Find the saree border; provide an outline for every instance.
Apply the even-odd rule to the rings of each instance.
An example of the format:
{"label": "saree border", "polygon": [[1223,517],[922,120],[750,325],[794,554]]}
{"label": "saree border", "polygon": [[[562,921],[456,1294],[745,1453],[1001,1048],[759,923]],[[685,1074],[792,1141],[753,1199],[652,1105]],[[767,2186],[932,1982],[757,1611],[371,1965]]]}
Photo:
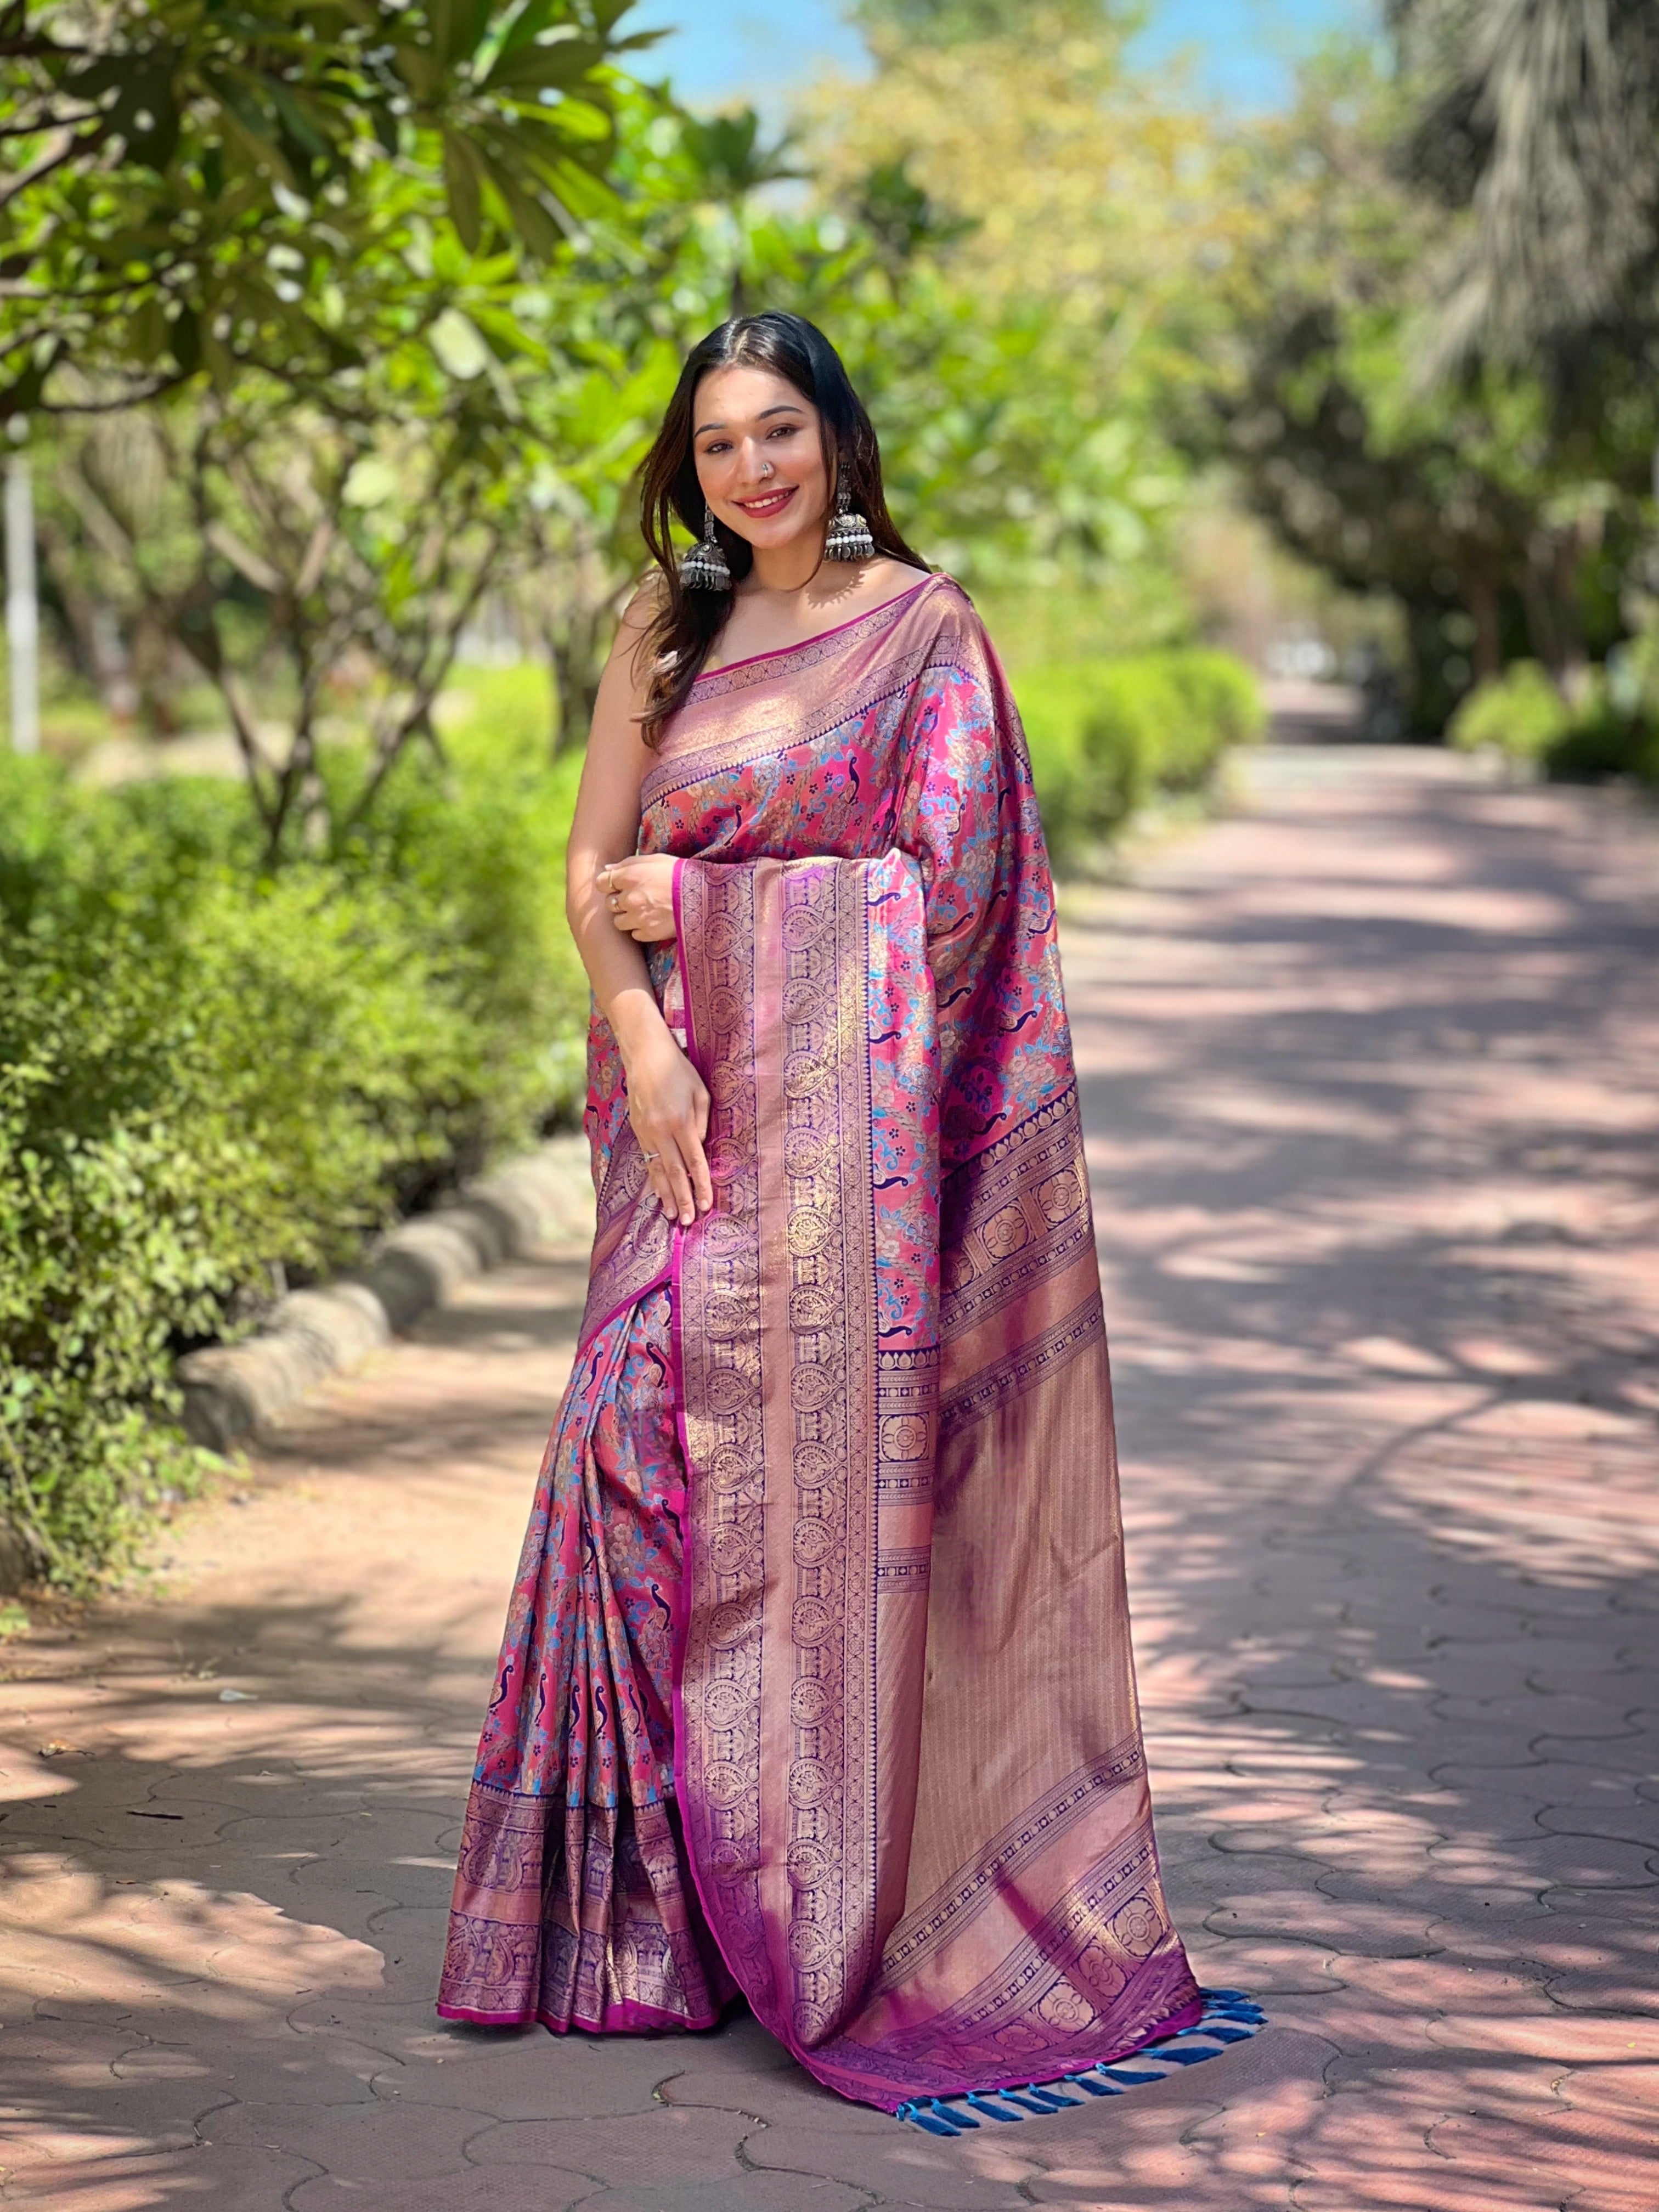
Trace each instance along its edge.
{"label": "saree border", "polygon": [[[673,1691],[675,1785],[693,1878],[708,1925],[728,1971],[758,2011],[770,2001],[774,1984],[758,1902],[763,1571],[759,1558],[768,1511],[757,1420],[764,1380],[759,1332],[758,1144],[751,1084],[757,1049],[752,981],[738,953],[755,942],[754,878],[749,869],[702,870],[680,860],[673,871],[673,901],[683,957],[688,1052],[711,1094],[705,1149],[717,1203],[691,1231],[675,1231],[672,1249],[676,1415],[688,1480],[679,1616],[676,1625]],[[704,1325],[686,1322],[701,1302]]]}
{"label": "saree border", "polygon": [[[676,1711],[676,1773],[694,1871],[723,1955],[763,2021],[799,2055],[836,2032],[876,1966],[879,1808],[876,1663],[878,1607],[896,1583],[925,1591],[925,1559],[881,1554],[877,1462],[884,1405],[896,1382],[902,1406],[914,1382],[882,1376],[874,1328],[875,1226],[868,1038],[869,866],[817,860],[728,870],[676,867],[677,914],[687,950],[688,1044],[710,1091],[708,1148],[717,1209],[677,1243],[676,1356],[691,1498]],[[762,1243],[778,1246],[781,1267],[762,1268]],[[776,1124],[776,1150],[759,1146],[758,1128]]]}
{"label": "saree border", "polygon": [[872,1995],[886,1990],[959,1936],[972,1919],[994,1901],[996,1892],[1096,1809],[1101,1797],[1146,1776],[1144,1747],[1138,1731],[1066,1777],[990,1839],[973,1862],[921,1903],[890,1935],[883,1952],[881,1979]]}
{"label": "saree border", "polygon": [[[953,580],[936,571],[921,578],[888,601],[803,640],[699,672],[693,684],[712,687],[702,696],[714,697],[780,675],[790,675],[814,665],[839,645],[850,642],[854,633],[866,627],[888,628],[932,586],[943,583],[959,592]],[[751,676],[748,672],[765,667],[765,677]]]}

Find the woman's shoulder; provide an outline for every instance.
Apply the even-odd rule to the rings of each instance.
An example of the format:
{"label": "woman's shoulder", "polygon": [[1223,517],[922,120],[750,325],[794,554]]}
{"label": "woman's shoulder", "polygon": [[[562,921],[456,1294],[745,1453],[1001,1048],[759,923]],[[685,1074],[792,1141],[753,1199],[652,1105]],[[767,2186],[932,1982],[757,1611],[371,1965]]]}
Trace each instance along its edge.
{"label": "woman's shoulder", "polygon": [[[891,556],[878,553],[843,581],[832,585],[829,605],[838,605],[847,621],[856,621],[907,599],[933,580],[933,572]],[[827,574],[833,578],[836,571],[826,564]]]}
{"label": "woman's shoulder", "polygon": [[866,580],[891,591],[905,589],[931,580],[938,572],[888,555],[878,555],[866,570]]}
{"label": "woman's shoulder", "polygon": [[860,596],[868,598],[874,611],[903,601],[942,611],[949,610],[974,617],[973,605],[964,589],[944,570],[921,568],[891,556],[883,556],[867,568],[861,580]]}
{"label": "woman's shoulder", "polygon": [[891,565],[897,582],[889,599],[902,597],[911,602],[916,619],[924,620],[941,638],[983,639],[985,635],[980,617],[966,589],[944,570],[922,571],[895,561]]}

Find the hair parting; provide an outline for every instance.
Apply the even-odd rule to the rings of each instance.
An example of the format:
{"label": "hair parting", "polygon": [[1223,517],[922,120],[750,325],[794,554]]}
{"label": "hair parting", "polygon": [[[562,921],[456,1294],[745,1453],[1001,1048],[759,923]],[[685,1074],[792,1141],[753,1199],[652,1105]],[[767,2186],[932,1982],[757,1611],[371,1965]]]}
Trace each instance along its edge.
{"label": "hair parting", "polygon": [[[672,531],[676,519],[697,539],[706,532],[708,509],[697,478],[694,439],[696,397],[702,379],[714,370],[736,365],[766,369],[784,379],[817,408],[832,486],[846,485],[852,506],[866,517],[877,551],[921,569],[928,565],[903,541],[888,511],[876,433],[834,346],[813,324],[794,314],[775,311],[727,319],[690,350],[641,473],[641,531],[659,577],[658,608],[639,645],[648,672],[641,733],[654,749],[668,720],[685,701],[732,607],[731,592],[688,589],[680,576]],[[753,561],[750,543],[715,518],[714,531],[735,581],[748,574]]]}

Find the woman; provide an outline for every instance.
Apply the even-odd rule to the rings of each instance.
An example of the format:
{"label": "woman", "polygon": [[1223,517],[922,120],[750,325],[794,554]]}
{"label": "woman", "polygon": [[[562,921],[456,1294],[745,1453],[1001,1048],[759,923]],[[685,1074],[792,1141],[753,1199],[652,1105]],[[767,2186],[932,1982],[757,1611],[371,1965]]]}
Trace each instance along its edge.
{"label": "woman", "polygon": [[[709,2026],[736,1994],[821,2081],[874,2106],[1060,2077],[1196,2022],[1201,2002],[1161,1893],[1133,1680],[1100,1291],[1048,873],[1019,724],[998,663],[963,592],[912,554],[887,515],[874,433],[829,342],[800,319],[769,313],[726,323],[692,351],[644,471],[645,535],[659,573],[629,607],[601,686],[569,848],[569,918],[594,988],[589,1111],[599,1216],[580,1350],[543,1468],[468,1808],[440,2010],[453,2019],[612,2031]],[[677,568],[670,537],[676,514],[700,542]]]}

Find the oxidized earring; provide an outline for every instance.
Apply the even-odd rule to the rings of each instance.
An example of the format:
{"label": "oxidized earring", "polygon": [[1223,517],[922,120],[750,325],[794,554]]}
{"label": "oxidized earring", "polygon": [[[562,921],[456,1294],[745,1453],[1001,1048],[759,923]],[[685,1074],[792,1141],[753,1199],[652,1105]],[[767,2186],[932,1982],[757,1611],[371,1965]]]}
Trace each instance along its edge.
{"label": "oxidized earring", "polygon": [[705,502],[706,524],[703,538],[682,558],[678,572],[682,583],[689,588],[725,592],[732,589],[732,579],[725,553],[715,534],[715,521],[711,504]]}
{"label": "oxidized earring", "polygon": [[877,550],[867,520],[851,507],[849,489],[843,478],[837,493],[836,510],[826,533],[823,556],[828,560],[860,562],[873,559]]}

